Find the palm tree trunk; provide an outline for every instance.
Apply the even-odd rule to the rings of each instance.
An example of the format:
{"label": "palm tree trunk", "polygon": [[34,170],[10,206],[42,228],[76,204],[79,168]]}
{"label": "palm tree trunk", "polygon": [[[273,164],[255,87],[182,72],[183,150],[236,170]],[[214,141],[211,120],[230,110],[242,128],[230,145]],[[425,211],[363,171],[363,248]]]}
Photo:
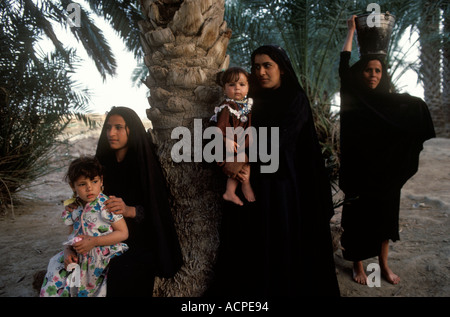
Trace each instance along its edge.
{"label": "palm tree trunk", "polygon": [[[445,125],[445,129],[444,136],[448,138],[450,135],[450,40],[445,40],[444,36],[443,49],[442,55],[443,57],[443,87],[442,102],[444,109]],[[443,19],[444,35],[450,35],[450,6],[447,2],[443,8]]]}
{"label": "palm tree trunk", "polygon": [[441,84],[442,80],[441,71],[441,44],[439,32],[439,26],[440,16],[439,7],[435,6],[429,1],[424,1],[426,5],[423,6],[424,13],[419,27],[420,37],[420,55],[422,80],[424,87],[424,97],[425,101],[428,105],[434,124],[437,136],[443,136],[445,127],[445,121],[442,104]]}
{"label": "palm tree trunk", "polygon": [[214,108],[222,97],[222,90],[214,83],[217,72],[228,67],[229,60],[226,51],[231,32],[224,21],[224,0],[142,0],[142,10],[147,19],[139,23],[142,44],[145,55],[145,63],[150,71],[145,83],[150,89],[149,103],[151,108],[147,110],[147,116],[152,122],[154,140],[158,147],[158,154],[167,179],[172,197],[173,213],[184,258],[184,265],[173,279],[156,279],[154,292],[154,296],[200,296],[205,291],[210,279],[218,245],[218,225],[220,218],[220,196],[224,182],[218,169],[213,163],[189,162],[174,163],[171,157],[172,146],[180,140],[171,140],[172,129],[179,127],[188,127],[192,137],[190,144],[194,144],[194,132],[194,119],[202,119],[202,128],[206,127]]}

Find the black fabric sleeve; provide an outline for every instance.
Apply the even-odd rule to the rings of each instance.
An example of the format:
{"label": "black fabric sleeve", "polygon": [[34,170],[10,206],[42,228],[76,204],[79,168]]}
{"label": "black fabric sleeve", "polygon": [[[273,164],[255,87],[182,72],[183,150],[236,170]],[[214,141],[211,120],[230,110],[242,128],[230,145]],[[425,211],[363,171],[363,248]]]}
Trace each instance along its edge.
{"label": "black fabric sleeve", "polygon": [[145,217],[145,211],[143,206],[139,205],[133,207],[135,207],[136,214],[134,218],[134,221],[137,223],[142,223],[144,221]]}
{"label": "black fabric sleeve", "polygon": [[351,52],[347,51],[342,51],[340,54],[339,74],[340,78],[344,78],[349,72],[350,67],[349,64],[351,56]]}

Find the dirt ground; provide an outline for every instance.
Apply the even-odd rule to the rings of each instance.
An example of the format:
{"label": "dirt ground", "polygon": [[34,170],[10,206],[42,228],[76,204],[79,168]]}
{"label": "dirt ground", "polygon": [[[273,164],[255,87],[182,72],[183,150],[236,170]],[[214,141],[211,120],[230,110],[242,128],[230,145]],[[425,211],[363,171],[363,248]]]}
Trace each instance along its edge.
{"label": "dirt ground", "polygon": [[[400,276],[401,282],[397,285],[392,285],[382,278],[380,287],[370,287],[357,284],[351,278],[351,263],[343,259],[340,251],[335,252],[336,268],[342,297],[450,297],[450,139],[437,139],[427,141],[421,154],[419,172],[403,187],[400,214],[400,241],[390,244],[390,265],[393,271]],[[32,288],[33,276],[37,271],[45,270],[49,260],[53,255],[60,251],[67,236],[67,229],[62,224],[60,218],[63,200],[71,196],[71,190],[63,180],[65,167],[46,176],[31,187],[20,192],[13,211],[9,208],[5,210],[0,210],[0,297],[37,297],[37,292]],[[71,146],[55,154],[55,160],[61,163],[70,161],[70,157],[82,154],[94,154],[99,130],[94,130],[71,139]],[[337,226],[340,222],[340,213],[338,210],[333,220]],[[364,261],[365,268],[371,263],[377,263],[377,258]]]}

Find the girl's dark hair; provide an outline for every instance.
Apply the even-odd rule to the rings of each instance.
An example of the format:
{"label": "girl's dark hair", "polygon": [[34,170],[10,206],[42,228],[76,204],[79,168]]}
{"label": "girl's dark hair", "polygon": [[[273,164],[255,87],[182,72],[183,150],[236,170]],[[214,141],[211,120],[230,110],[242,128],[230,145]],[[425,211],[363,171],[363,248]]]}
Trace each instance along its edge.
{"label": "girl's dark hair", "polygon": [[222,87],[224,87],[226,83],[235,82],[239,81],[240,74],[242,74],[246,76],[247,80],[249,80],[249,73],[244,69],[240,67],[230,67],[230,68],[217,74],[216,83]]}
{"label": "girl's dark hair", "polygon": [[72,185],[79,177],[83,176],[87,178],[92,179],[98,176],[102,177],[103,173],[103,168],[99,161],[95,157],[89,156],[83,156],[78,158],[71,162],[67,173],[64,179]]}

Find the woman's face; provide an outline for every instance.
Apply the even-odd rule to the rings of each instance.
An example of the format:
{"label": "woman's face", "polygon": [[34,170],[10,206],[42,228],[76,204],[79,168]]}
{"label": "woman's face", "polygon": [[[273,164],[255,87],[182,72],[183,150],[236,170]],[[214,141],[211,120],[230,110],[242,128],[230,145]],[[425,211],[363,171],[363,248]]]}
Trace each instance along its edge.
{"label": "woman's face", "polygon": [[264,54],[259,54],[254,57],[253,69],[255,73],[257,79],[262,88],[267,89],[275,89],[281,87],[281,78],[282,72],[279,67],[277,63],[271,59],[268,55]]}
{"label": "woman's face", "polygon": [[110,145],[111,149],[116,151],[121,150],[126,150],[128,142],[129,129],[126,125],[125,121],[122,116],[118,115],[111,115],[105,125],[106,125],[107,138]]}
{"label": "woman's face", "polygon": [[382,75],[382,66],[379,60],[370,60],[363,71],[363,78],[364,82],[369,88],[374,89],[377,87],[380,82]]}

